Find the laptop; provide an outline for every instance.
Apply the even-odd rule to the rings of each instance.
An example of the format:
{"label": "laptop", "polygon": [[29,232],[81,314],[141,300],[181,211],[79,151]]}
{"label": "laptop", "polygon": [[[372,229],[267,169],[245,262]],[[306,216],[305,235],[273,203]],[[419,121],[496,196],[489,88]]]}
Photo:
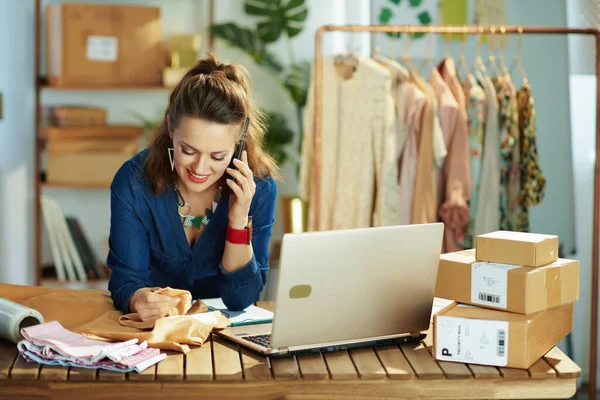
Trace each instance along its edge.
{"label": "laptop", "polygon": [[279,275],[277,283],[273,323],[230,327],[214,332],[251,350],[269,357],[302,355],[361,347],[394,344],[423,339],[429,328],[442,243],[444,225],[440,223],[424,224],[285,234],[282,241]]}

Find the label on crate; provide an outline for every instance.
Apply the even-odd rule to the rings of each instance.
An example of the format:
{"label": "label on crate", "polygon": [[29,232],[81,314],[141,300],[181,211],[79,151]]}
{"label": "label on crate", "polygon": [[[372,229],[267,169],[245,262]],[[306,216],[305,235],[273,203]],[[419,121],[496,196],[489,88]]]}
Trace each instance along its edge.
{"label": "label on crate", "polygon": [[471,267],[471,303],[492,306],[507,309],[508,271],[515,268],[519,268],[519,266],[487,262],[474,262]]}
{"label": "label on crate", "polygon": [[437,316],[435,344],[436,360],[449,361],[497,366],[506,366],[508,358],[508,335],[509,321],[499,321],[472,319],[456,317]]}
{"label": "label on crate", "polygon": [[87,36],[87,60],[92,61],[115,62],[118,57],[118,40],[116,37],[106,36]]}

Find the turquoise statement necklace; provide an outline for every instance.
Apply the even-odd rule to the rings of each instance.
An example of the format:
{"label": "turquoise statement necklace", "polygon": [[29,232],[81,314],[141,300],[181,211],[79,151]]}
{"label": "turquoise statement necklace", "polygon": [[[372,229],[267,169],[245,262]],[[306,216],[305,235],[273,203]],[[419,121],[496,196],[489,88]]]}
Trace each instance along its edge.
{"label": "turquoise statement necklace", "polygon": [[187,227],[194,225],[199,231],[202,225],[208,225],[211,216],[212,218],[213,211],[209,209],[206,209],[207,214],[203,216],[196,216],[190,215],[191,207],[185,200],[175,184],[173,185],[174,189],[180,201],[178,201],[178,213],[183,220],[183,225]]}

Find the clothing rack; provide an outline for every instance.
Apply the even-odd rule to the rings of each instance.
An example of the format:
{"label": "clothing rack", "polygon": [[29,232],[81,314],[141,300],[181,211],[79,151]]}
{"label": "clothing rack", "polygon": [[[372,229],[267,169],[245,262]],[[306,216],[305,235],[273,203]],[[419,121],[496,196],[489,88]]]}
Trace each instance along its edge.
{"label": "clothing rack", "polygon": [[[589,389],[590,399],[595,398],[596,388],[598,301],[598,269],[599,255],[598,251],[600,210],[599,206],[600,186],[600,30],[592,28],[574,28],[531,26],[526,27],[514,26],[481,26],[471,25],[467,26],[449,25],[343,25],[339,26],[328,25],[319,27],[316,34],[315,59],[315,99],[314,122],[314,160],[315,170],[319,171],[321,160],[321,132],[323,84],[322,80],[323,62],[322,46],[324,33],[333,31],[344,32],[392,33],[460,34],[465,35],[498,34],[502,35],[507,34],[570,35],[574,34],[594,36],[596,40],[596,72],[597,80],[595,161],[594,176],[594,206],[592,270],[592,284],[591,339]],[[316,190],[313,199],[319,199],[320,176],[317,172],[314,177]],[[320,211],[317,206],[314,213],[314,222],[318,221]]]}

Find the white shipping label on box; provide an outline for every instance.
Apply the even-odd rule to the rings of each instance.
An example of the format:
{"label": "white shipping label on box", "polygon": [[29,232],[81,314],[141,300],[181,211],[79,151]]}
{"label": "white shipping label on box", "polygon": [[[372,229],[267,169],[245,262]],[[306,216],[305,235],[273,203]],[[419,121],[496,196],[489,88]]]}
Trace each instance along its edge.
{"label": "white shipping label on box", "polygon": [[87,36],[87,60],[94,61],[115,62],[118,57],[118,40],[116,37],[104,36]]}
{"label": "white shipping label on box", "polygon": [[506,366],[508,358],[508,321],[495,321],[442,316],[438,316],[436,328],[436,359],[440,360],[498,366]]}
{"label": "white shipping label on box", "polygon": [[515,268],[519,268],[519,266],[486,262],[474,262],[471,267],[471,302],[476,304],[507,308],[507,299],[508,271]]}

